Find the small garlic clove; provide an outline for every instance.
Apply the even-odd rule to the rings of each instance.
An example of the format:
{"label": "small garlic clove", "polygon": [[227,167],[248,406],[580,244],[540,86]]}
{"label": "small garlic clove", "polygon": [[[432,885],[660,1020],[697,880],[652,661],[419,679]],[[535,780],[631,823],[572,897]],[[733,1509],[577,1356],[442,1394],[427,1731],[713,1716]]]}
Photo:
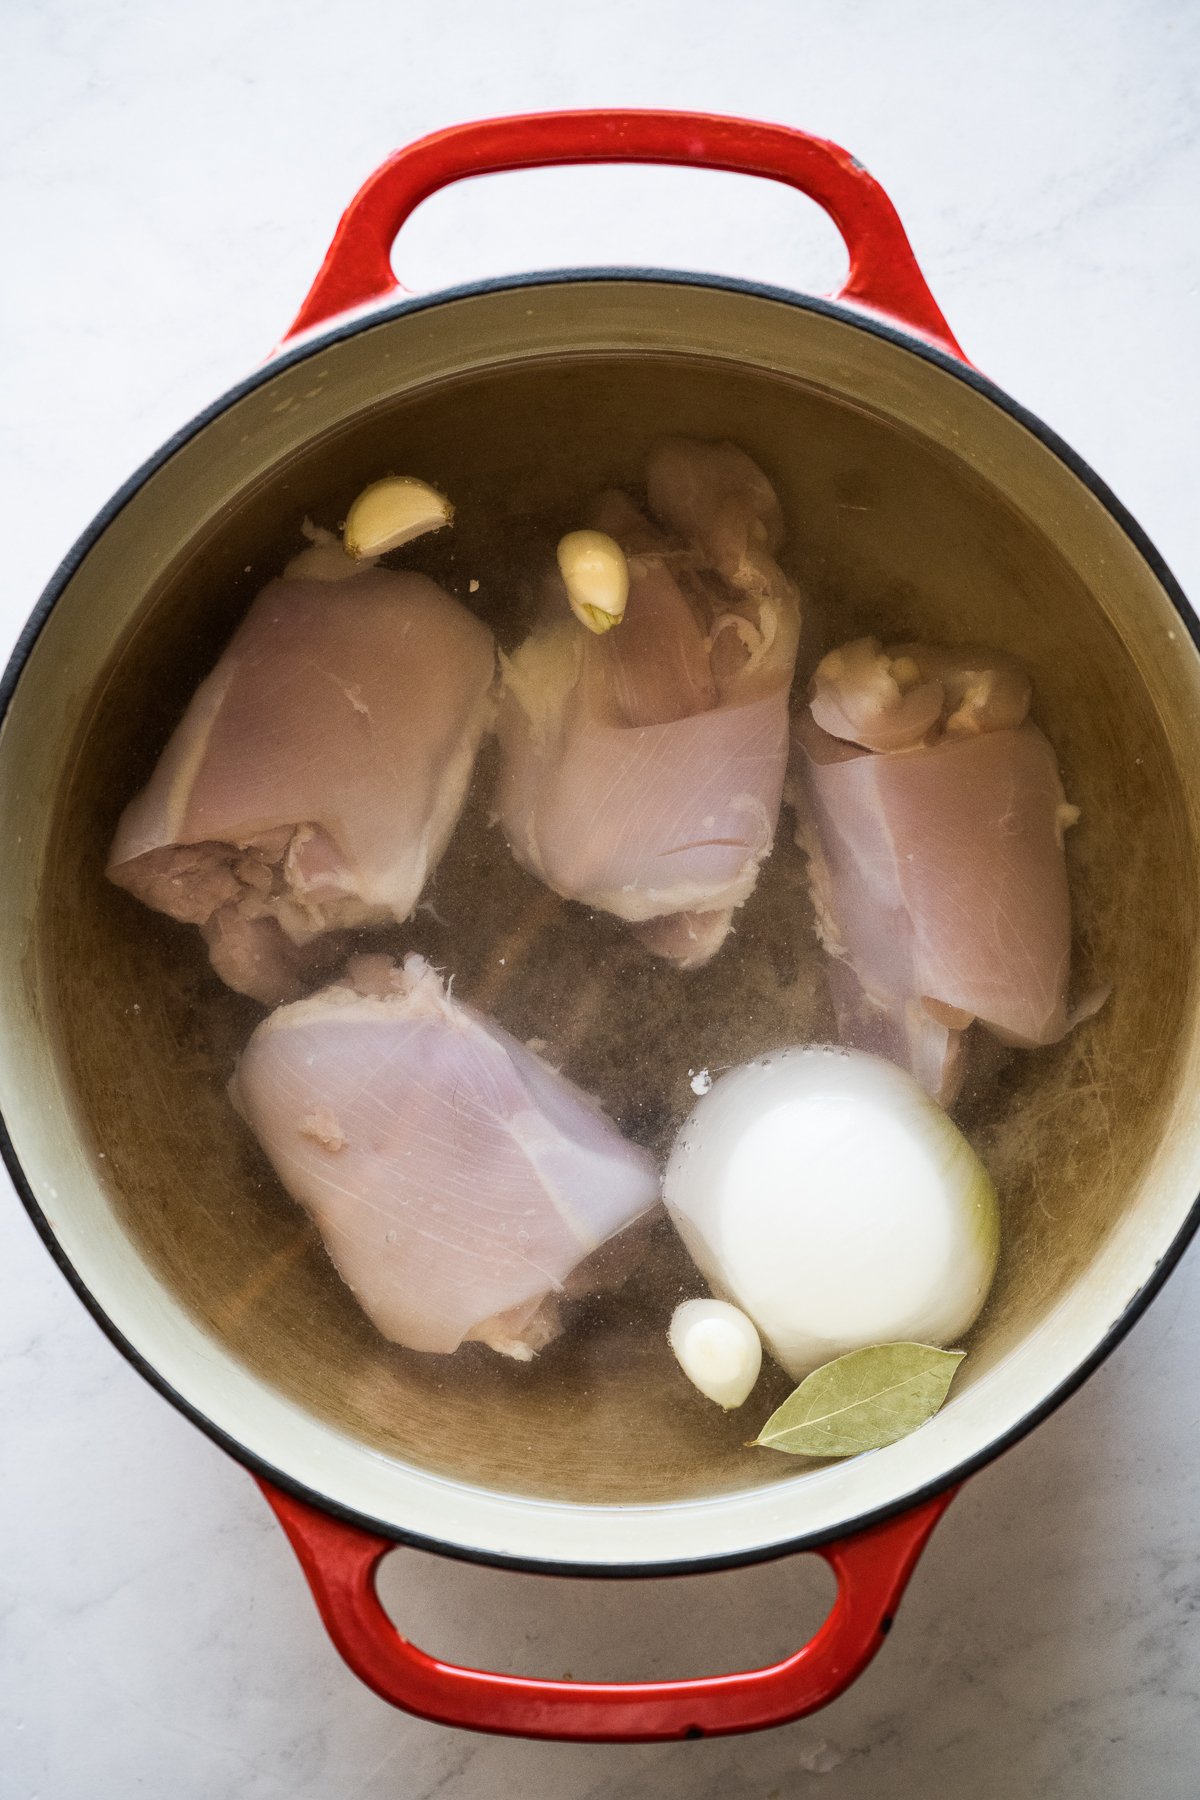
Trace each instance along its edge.
{"label": "small garlic clove", "polygon": [[379,556],[398,548],[419,536],[448,525],[453,517],[453,509],[447,499],[426,483],[411,477],[388,477],[370,485],[359,494],[349,510],[343,531],[343,544],[346,554],[355,559]]}
{"label": "small garlic clove", "polygon": [[693,1299],[676,1307],[668,1332],[669,1343],[686,1376],[701,1393],[728,1411],[741,1406],[753,1389],[761,1369],[762,1351],[758,1331],[749,1317],[737,1307],[717,1299]]}
{"label": "small garlic clove", "polygon": [[605,533],[594,530],[582,530],[566,534],[558,543],[557,558],[573,614],[593,633],[602,634],[621,622],[625,611],[629,589],[629,573],[625,555],[619,544]]}

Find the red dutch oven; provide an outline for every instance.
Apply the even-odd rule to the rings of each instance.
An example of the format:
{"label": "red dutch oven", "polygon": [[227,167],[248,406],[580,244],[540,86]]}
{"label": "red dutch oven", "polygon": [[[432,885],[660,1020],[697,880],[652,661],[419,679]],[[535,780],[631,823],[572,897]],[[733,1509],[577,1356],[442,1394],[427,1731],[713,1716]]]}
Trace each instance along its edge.
{"label": "red dutch oven", "polygon": [[[893,206],[863,167],[834,145],[779,126],[692,114],[602,111],[495,120],[434,134],[386,161],[352,201],[293,328],[272,361],[177,434],[114,498],[63,563],[28,623],[3,682],[0,823],[9,853],[0,880],[0,1066],[9,1171],[50,1251],[112,1340],[166,1397],[255,1474],[297,1553],[331,1637],[353,1671],[396,1706],[459,1727],[551,1738],[645,1740],[752,1730],[797,1718],[841,1693],[880,1647],[918,1555],[959,1482],[1043,1418],[1097,1366],[1156,1291],[1195,1229],[1200,1178],[1200,920],[1200,670],[1192,614],[1152,545],[1095,475],[1054,434],[968,365],[926,286]],[[760,1456],[703,1456],[633,1367],[565,1422],[547,1386],[495,1379],[478,1400],[454,1399],[423,1360],[383,1344],[357,1314],[292,1208],[264,1183],[228,1125],[221,1080],[255,1016],[224,995],[202,1042],[190,1021],[207,1016],[211,985],[101,873],[114,818],[254,590],[279,564],[304,513],[342,500],[394,461],[484,505],[571,494],[666,429],[737,438],[769,470],[784,500],[801,579],[834,616],[865,629],[879,606],[937,637],[995,642],[1022,655],[1084,820],[1072,849],[1081,970],[1114,983],[1105,1010],[1064,1045],[1020,1060],[999,1115],[979,1127],[1005,1206],[1002,1273],[949,1404],[925,1428],[883,1452],[824,1467]],[[379,1561],[396,1542],[538,1572],[628,1576],[705,1571],[815,1549],[837,1573],[837,1601],[815,1638],[777,1666],[696,1679],[624,1684],[529,1679],[446,1665],[402,1638],[373,1587]],[[571,270],[481,283],[430,297],[397,299],[391,246],[415,206],[444,185],[477,173],[580,162],[686,163],[787,183],[825,209],[846,241],[850,273],[832,300],[712,277],[639,270]]]}

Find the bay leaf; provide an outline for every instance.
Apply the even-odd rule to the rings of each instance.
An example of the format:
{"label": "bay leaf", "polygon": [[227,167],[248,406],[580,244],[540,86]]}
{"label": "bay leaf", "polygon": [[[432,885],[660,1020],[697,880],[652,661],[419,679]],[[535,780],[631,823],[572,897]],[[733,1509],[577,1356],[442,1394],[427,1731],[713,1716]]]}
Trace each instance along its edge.
{"label": "bay leaf", "polygon": [[810,1373],[769,1418],[755,1442],[762,1447],[815,1457],[844,1457],[887,1446],[912,1432],[935,1414],[944,1401],[964,1352],[950,1351],[914,1342],[900,1342],[854,1350]]}

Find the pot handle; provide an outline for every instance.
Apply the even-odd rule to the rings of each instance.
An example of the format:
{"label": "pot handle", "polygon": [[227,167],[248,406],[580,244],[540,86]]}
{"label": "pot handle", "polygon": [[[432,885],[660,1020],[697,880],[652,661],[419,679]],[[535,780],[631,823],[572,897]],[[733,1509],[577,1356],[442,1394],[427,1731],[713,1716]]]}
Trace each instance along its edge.
{"label": "pot handle", "polygon": [[839,229],[849,254],[849,274],[835,298],[869,309],[926,338],[959,358],[963,355],[926,284],[897,213],[882,188],[856,159],[833,143],[789,127],[704,113],[603,109],[524,115],[463,124],[434,133],[393,154],[364,183],[343,215],[324,262],[284,342],[351,309],[383,300],[401,288],[390,263],[395,236],[418,205],[436,191],[464,177],[537,166],[625,162],[684,165],[760,176],[790,185],[821,206]]}
{"label": "pot handle", "polygon": [[823,1707],[850,1686],[879,1650],[922,1549],[956,1490],[950,1490],[888,1521],[818,1549],[837,1577],[838,1591],[832,1610],[812,1640],[780,1663],[748,1671],[679,1680],[627,1683],[550,1680],[494,1673],[446,1663],[425,1653],[402,1637],[385,1613],[375,1587],[377,1568],[394,1541],[337,1519],[259,1479],[259,1484],[298,1556],[331,1639],[350,1669],[382,1698],[412,1714],[455,1728],[554,1740],[643,1742],[727,1734],[781,1725]]}

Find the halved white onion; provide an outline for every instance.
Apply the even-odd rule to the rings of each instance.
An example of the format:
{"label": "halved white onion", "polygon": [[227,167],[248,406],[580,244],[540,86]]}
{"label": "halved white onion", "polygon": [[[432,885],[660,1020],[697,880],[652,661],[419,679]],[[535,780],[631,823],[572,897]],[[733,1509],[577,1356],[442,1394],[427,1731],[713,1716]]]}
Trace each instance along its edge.
{"label": "halved white onion", "polygon": [[664,1198],[685,1243],[712,1288],[749,1314],[776,1358],[795,1378],[855,1348],[904,1339],[946,1346],[956,1342],[979,1314],[993,1277],[998,1253],[998,1208],[992,1179],[960,1131],[907,1073],[879,1058],[850,1050],[805,1046],[781,1051],[725,1075],[700,1099],[680,1133],[665,1173]]}

